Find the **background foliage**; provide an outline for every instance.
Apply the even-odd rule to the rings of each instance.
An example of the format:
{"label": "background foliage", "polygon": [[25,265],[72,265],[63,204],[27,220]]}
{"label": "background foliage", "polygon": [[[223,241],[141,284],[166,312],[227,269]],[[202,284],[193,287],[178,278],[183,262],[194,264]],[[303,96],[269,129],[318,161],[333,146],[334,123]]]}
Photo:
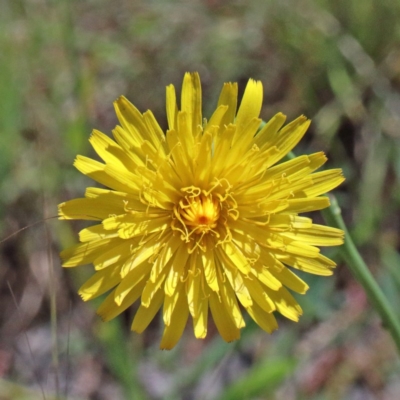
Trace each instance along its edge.
{"label": "background foliage", "polygon": [[[71,167],[76,154],[93,155],[87,141],[92,127],[109,133],[116,123],[112,101],[123,93],[142,111],[151,108],[165,128],[165,86],[172,82],[179,88],[184,71],[199,71],[203,82],[204,115],[209,116],[223,82],[238,81],[242,92],[249,76],[264,83],[264,105],[261,116],[266,120],[279,110],[292,119],[303,113],[314,120],[311,129],[295,153],[328,152],[330,167],[343,167],[347,180],[336,193],[346,219],[365,261],[394,305],[400,301],[400,25],[400,2],[389,0],[286,0],[278,1],[252,0],[167,0],[107,2],[103,0],[2,0],[0,20],[0,237],[6,237],[20,228],[56,214],[57,203],[82,195],[89,181]],[[85,399],[383,399],[400,399],[399,362],[392,340],[369,305],[362,290],[341,261],[332,278],[304,276],[311,288],[306,296],[298,296],[305,313],[299,324],[280,320],[280,329],[270,337],[249,322],[239,343],[224,344],[211,328],[206,341],[196,341],[189,329],[176,349],[167,353],[158,350],[160,331],[157,322],[142,336],[129,334],[129,313],[106,325],[94,314],[95,302],[84,304],[75,292],[90,274],[90,267],[62,271],[58,257],[59,250],[74,243],[82,224],[51,221],[35,225],[0,244],[0,399],[56,398]],[[56,301],[56,314],[51,315],[51,304]]]}

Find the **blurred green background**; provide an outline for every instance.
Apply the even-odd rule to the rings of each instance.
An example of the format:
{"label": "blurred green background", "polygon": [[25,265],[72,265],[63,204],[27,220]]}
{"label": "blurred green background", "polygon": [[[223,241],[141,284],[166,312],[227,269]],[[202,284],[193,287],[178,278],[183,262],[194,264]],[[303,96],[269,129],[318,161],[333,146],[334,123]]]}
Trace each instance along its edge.
{"label": "blurred green background", "polygon": [[[188,1],[2,0],[0,15],[0,233],[1,239],[28,225],[57,214],[57,203],[82,195],[91,182],[71,167],[76,154],[94,155],[87,142],[93,127],[109,134],[117,122],[111,102],[123,93],[142,111],[151,109],[165,128],[165,86],[173,82],[179,89],[184,71],[199,71],[203,83],[204,115],[210,117],[223,82],[238,81],[241,93],[250,77],[264,82],[264,105],[261,116],[266,120],[280,110],[292,119],[303,113],[313,120],[311,129],[295,152],[299,154],[323,150],[329,155],[328,167],[343,167],[347,181],[335,192],[360,252],[393,305],[400,304],[400,6],[399,0],[306,0]],[[400,399],[400,365],[394,344],[360,288],[335,252],[329,253],[339,264],[333,278],[303,276],[311,287],[306,296],[297,296],[305,312],[299,324],[279,319],[281,329],[269,336],[249,322],[239,342],[226,345],[212,330],[205,341],[196,341],[188,328],[177,348],[169,352],[158,351],[160,328],[156,321],[141,337],[129,333],[131,313],[105,325],[94,313],[96,302],[84,304],[75,291],[91,273],[91,267],[62,270],[57,253],[77,240],[77,232],[84,224],[53,221],[37,224],[0,244],[0,399],[56,399],[120,399],[285,399],[363,399]],[[57,301],[57,331],[51,314],[51,302]]]}

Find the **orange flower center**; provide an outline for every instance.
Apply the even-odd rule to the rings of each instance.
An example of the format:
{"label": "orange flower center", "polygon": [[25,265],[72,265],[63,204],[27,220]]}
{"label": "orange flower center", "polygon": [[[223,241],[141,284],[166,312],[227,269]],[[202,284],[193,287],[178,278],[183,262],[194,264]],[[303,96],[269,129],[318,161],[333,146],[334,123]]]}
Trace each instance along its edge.
{"label": "orange flower center", "polygon": [[220,213],[220,205],[218,200],[211,195],[200,194],[200,195],[193,197],[186,197],[179,202],[178,212],[180,221],[186,226],[188,232],[199,234],[204,234],[216,228]]}
{"label": "orange flower center", "polygon": [[185,194],[177,203],[173,209],[173,214],[171,222],[171,228],[175,234],[180,234],[180,238],[187,244],[188,253],[192,253],[197,249],[205,252],[207,248],[212,249],[222,243],[230,242],[232,238],[228,223],[229,219],[236,220],[238,217],[237,204],[229,192],[230,187],[227,181],[217,181],[214,187],[207,191],[194,186],[183,188],[180,190]]}

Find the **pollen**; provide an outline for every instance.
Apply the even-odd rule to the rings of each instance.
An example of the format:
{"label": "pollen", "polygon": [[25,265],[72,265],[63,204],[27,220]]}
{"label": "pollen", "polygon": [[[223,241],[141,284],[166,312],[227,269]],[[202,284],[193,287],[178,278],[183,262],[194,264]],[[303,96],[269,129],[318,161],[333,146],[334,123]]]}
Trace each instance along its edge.
{"label": "pollen", "polygon": [[217,227],[220,214],[220,205],[218,200],[211,195],[201,194],[195,197],[186,197],[179,202],[179,206],[177,208],[178,218],[180,221],[186,228],[189,233],[202,234],[207,233],[213,230]]}

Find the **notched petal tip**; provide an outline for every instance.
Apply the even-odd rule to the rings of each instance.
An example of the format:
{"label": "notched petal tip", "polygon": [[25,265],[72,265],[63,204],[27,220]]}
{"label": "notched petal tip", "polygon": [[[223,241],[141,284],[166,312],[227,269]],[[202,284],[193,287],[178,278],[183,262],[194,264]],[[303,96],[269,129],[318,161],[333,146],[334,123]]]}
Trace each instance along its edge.
{"label": "notched petal tip", "polygon": [[64,203],[60,203],[57,207],[58,211],[58,219],[63,220],[64,220],[68,218],[64,215],[63,209],[66,203],[67,202],[62,202]]}
{"label": "notched petal tip", "polygon": [[282,113],[283,112],[279,112],[275,114],[273,118],[285,119],[285,121],[287,117],[286,114]]}
{"label": "notched petal tip", "polygon": [[87,301],[91,299],[92,297],[92,295],[83,291],[80,290],[79,289],[78,294],[82,299],[82,300],[86,302]]}
{"label": "notched petal tip", "polygon": [[115,99],[113,103],[115,107],[121,108],[122,107],[126,106],[127,104],[131,104],[127,98],[124,96],[122,95]]}
{"label": "notched petal tip", "polygon": [[121,115],[129,108],[129,105],[133,106],[125,96],[121,95],[115,101],[114,99],[113,105],[118,118],[120,120]]}

